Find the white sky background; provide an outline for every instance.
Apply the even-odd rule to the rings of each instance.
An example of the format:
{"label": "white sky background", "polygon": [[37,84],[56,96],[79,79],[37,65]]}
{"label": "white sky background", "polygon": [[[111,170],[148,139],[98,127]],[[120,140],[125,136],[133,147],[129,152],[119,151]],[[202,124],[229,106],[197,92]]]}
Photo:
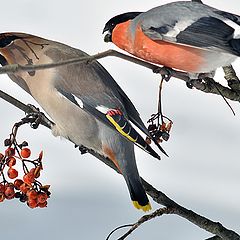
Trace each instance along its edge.
{"label": "white sky background", "polygon": [[[140,173],[145,179],[179,203],[213,220],[222,222],[225,226],[240,232],[240,193],[239,188],[240,178],[239,171],[240,167],[239,154],[240,130],[239,126],[240,110],[239,103],[230,102],[236,113],[235,118],[220,96],[209,95],[187,88],[184,83],[173,78],[169,83],[164,84],[163,101],[164,113],[173,120],[174,124],[170,140],[163,145],[170,157],[162,157],[163,160],[159,162],[136,148],[137,161]],[[71,143],[52,136],[49,131],[43,127],[35,131],[26,126],[19,134],[19,139],[28,140],[34,153],[37,154],[44,149],[44,169],[42,181],[51,184],[52,195],[47,209],[30,209],[16,200],[6,201],[0,205],[1,225],[1,238],[11,240],[34,234],[34,240],[40,240],[44,235],[48,239],[105,239],[108,233],[114,228],[120,225],[134,222],[143,214],[132,206],[126,185],[122,177],[90,155],[81,156]],[[102,32],[104,25],[112,16],[129,11],[144,11],[169,1],[158,0],[146,1],[141,0],[103,1],[71,1],[51,1],[13,0],[1,2],[1,32],[17,31],[29,33],[61,42],[80,49],[92,54],[115,47],[111,44],[104,43]],[[149,118],[150,114],[156,111],[157,101],[159,76],[147,69],[112,57],[101,61],[132,100],[145,122]],[[189,240],[206,238],[211,236],[177,216],[164,216],[144,225],[127,239],[182,239]],[[10,132],[11,126],[23,116],[22,112],[0,99],[1,114],[0,125],[0,142],[4,140]],[[5,76],[1,76],[0,88],[27,103],[35,103],[28,95]],[[205,0],[206,4],[228,11],[240,14],[240,0]],[[222,70],[217,73],[218,79],[223,79]],[[240,75],[239,61],[235,63],[237,71]],[[159,206],[153,204],[154,210]]]}

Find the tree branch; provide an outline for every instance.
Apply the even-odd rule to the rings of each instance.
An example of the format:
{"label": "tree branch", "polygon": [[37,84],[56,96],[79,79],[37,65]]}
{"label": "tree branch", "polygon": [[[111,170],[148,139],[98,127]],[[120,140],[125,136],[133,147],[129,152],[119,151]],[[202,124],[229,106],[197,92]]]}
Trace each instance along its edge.
{"label": "tree branch", "polygon": [[129,224],[127,225],[121,226],[115,229],[110,233],[106,239],[107,240],[109,240],[110,236],[117,230],[120,228],[127,227],[131,227],[126,233],[119,238],[118,239],[118,240],[122,240],[126,239],[129,235],[141,225],[146,222],[151,220],[156,217],[161,216],[164,214],[168,214],[171,213],[171,209],[169,208],[161,208],[159,209],[158,209],[151,214],[145,215],[140,218],[137,222],[133,224]]}
{"label": "tree branch", "polygon": [[[214,222],[204,217],[197,214],[196,213],[181,206],[167,196],[162,192],[157,190],[150,184],[143,179],[142,180],[143,185],[148,195],[152,197],[154,201],[166,207],[169,210],[164,210],[164,213],[168,213],[175,214],[184,218],[203,229],[219,237],[224,240],[240,240],[240,236],[235,232],[226,228],[221,224],[217,222]],[[4,92],[0,91],[0,97],[2,98],[23,111],[31,115],[31,110],[35,114],[37,110],[31,106],[26,105],[14,98]],[[88,152],[101,160],[110,167],[119,173],[119,172],[113,162],[90,149],[88,149]],[[40,124],[45,126],[50,129],[53,127],[54,123],[46,117],[44,116],[41,120]],[[139,225],[141,225],[147,218],[151,219],[157,216],[158,211],[159,211],[159,215],[163,210],[157,210],[151,214],[147,217],[143,217]]]}
{"label": "tree branch", "polygon": [[240,90],[240,81],[236,74],[235,70],[234,70],[232,65],[227,66],[223,67],[223,68],[225,75],[225,79],[227,80],[228,84],[229,87],[234,90],[239,92]]}
{"label": "tree branch", "polygon": [[[220,84],[216,82],[217,86],[221,93],[221,94],[219,92],[214,85],[205,80],[199,79],[194,80],[190,79],[187,73],[163,67],[159,67],[159,66],[125,54],[119,52],[114,50],[108,50],[103,52],[90,56],[79,58],[71,59],[54,63],[47,64],[33,65],[23,65],[17,64],[7,65],[0,68],[0,74],[11,74],[19,72],[28,72],[64,66],[64,65],[68,65],[80,63],[89,63],[92,61],[110,56],[114,56],[142,66],[162,75],[163,76],[168,76],[180,79],[187,83],[187,82],[191,81],[192,86],[201,91],[208,93],[219,95],[231,100],[240,102],[240,82],[234,83],[235,87],[231,89]],[[232,76],[231,74],[227,76]]]}

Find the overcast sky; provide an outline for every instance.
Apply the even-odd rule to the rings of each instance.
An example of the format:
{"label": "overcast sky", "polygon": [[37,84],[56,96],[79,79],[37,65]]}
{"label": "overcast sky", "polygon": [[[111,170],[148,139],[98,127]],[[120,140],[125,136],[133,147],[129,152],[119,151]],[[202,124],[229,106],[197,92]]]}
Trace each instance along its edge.
{"label": "overcast sky", "polygon": [[[136,148],[137,163],[141,176],[180,204],[216,221],[220,221],[224,225],[240,233],[240,193],[239,189],[240,177],[239,171],[240,167],[239,150],[240,134],[239,122],[240,116],[240,107],[239,103],[230,102],[236,113],[235,118],[221,97],[207,94],[189,89],[179,80],[173,79],[164,85],[163,94],[163,102],[164,114],[171,118],[174,122],[170,140],[163,145],[170,157],[162,157],[162,161],[158,161]],[[120,225],[136,221],[143,214],[132,206],[126,185],[122,177],[90,155],[81,156],[71,143],[52,136],[49,130],[42,127],[37,130],[33,130],[26,126],[19,132],[19,140],[28,140],[34,154],[44,151],[44,169],[42,181],[51,185],[52,196],[46,209],[30,209],[16,200],[6,201],[0,205],[1,225],[1,238],[10,240],[36,234],[34,240],[47,239],[104,239],[112,229]],[[131,0],[113,1],[109,0],[101,1],[94,0],[84,1],[70,0],[66,1],[48,0],[37,1],[27,0],[12,0],[1,2],[1,32],[9,32],[16,31],[29,33],[61,42],[80,49],[92,54],[115,47],[111,44],[104,43],[102,32],[104,25],[112,16],[129,11],[145,11],[153,7],[169,2],[165,0],[157,1]],[[100,61],[108,70],[132,100],[145,122],[156,111],[157,105],[158,85],[160,78],[148,69],[111,57]],[[127,239],[183,239],[187,240],[208,238],[209,234],[176,216],[164,216],[146,224],[134,233]],[[14,122],[23,117],[23,113],[0,99],[2,115],[0,122],[0,141],[2,142],[8,135]],[[5,76],[1,76],[0,89],[9,93],[26,103],[35,103],[33,99],[12,82]],[[205,3],[220,9],[240,14],[239,0],[206,0]],[[217,74],[218,81],[223,81],[223,75],[221,69]],[[239,60],[234,65],[240,75]],[[153,203],[153,209],[159,207]]]}

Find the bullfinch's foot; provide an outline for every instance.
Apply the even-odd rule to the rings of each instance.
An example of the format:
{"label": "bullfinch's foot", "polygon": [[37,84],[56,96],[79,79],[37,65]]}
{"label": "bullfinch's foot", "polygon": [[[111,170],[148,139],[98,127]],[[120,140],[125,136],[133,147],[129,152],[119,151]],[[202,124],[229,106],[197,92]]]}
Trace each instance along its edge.
{"label": "bullfinch's foot", "polygon": [[167,67],[158,67],[154,69],[153,68],[153,73],[160,74],[161,74],[163,80],[168,81],[169,81],[172,76],[172,69]]}

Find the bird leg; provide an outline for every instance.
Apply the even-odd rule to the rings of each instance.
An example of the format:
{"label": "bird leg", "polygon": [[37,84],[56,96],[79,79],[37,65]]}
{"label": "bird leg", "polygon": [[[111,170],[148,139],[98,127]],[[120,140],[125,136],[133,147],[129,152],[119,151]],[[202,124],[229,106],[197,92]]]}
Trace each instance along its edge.
{"label": "bird leg", "polygon": [[85,154],[89,152],[89,149],[82,145],[80,145],[80,146],[75,144],[75,148],[78,148],[81,153],[81,155]]}
{"label": "bird leg", "polygon": [[26,123],[30,123],[30,125],[33,129],[37,129],[39,125],[43,122],[47,121],[50,122],[49,118],[48,120],[44,113],[40,111],[40,109],[31,104],[28,104],[28,106],[32,111],[31,113],[31,111],[27,113],[26,112],[26,117],[25,117],[21,120],[24,121]]}
{"label": "bird leg", "polygon": [[153,69],[153,73],[160,74],[161,74],[162,79],[166,81],[169,81],[172,76],[172,69],[164,66],[162,67],[155,67],[157,68]]}

